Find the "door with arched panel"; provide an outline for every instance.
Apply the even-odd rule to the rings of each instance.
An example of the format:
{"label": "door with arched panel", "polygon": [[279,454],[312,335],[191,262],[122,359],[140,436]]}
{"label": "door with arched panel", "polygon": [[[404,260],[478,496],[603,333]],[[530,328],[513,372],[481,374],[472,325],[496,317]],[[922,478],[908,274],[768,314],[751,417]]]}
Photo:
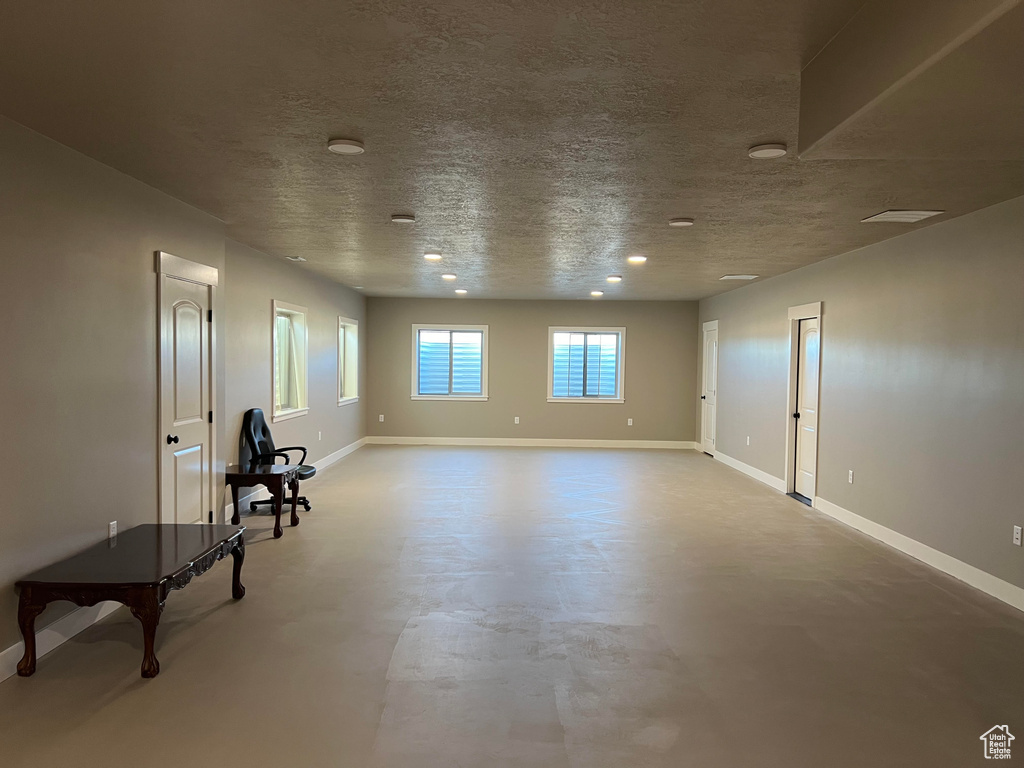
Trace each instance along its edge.
{"label": "door with arched panel", "polygon": [[796,411],[793,416],[796,421],[796,437],[794,490],[810,502],[814,500],[816,489],[816,473],[818,430],[818,410],[820,363],[820,342],[818,317],[799,320],[799,346]]}
{"label": "door with arched panel", "polygon": [[701,402],[702,406],[701,433],[701,449],[706,453],[714,455],[716,448],[718,344],[718,321],[711,321],[703,324],[703,361]]}
{"label": "door with arched panel", "polygon": [[161,426],[160,523],[206,523],[210,514],[210,474],[212,470],[211,409],[209,286],[161,275],[160,418]]}

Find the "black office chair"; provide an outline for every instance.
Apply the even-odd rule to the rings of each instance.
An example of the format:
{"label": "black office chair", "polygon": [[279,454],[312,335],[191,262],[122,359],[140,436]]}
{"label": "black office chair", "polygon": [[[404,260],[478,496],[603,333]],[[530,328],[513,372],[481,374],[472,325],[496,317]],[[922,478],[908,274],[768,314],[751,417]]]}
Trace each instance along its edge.
{"label": "black office chair", "polygon": [[[284,458],[284,464],[291,464],[289,452],[301,451],[302,455],[298,462],[299,466],[298,477],[300,482],[313,477],[316,473],[316,467],[304,464],[307,453],[306,447],[294,447],[276,448],[269,427],[266,422],[262,409],[255,408],[247,411],[243,417],[239,449],[239,464],[243,466],[251,462],[261,465],[274,464],[278,456]],[[273,499],[250,502],[250,511],[255,513],[260,505],[273,505]],[[311,511],[311,504],[305,496],[298,496],[298,502],[307,511]]]}

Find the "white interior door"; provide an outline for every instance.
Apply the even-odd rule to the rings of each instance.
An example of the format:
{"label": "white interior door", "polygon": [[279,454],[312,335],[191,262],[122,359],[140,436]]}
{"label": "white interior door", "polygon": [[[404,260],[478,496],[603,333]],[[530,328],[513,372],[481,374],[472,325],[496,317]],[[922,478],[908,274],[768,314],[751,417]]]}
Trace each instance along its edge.
{"label": "white interior door", "polygon": [[209,414],[211,399],[210,356],[209,287],[161,274],[160,395],[160,523],[199,523],[207,520],[211,507],[209,502],[212,440]]}
{"label": "white interior door", "polygon": [[796,440],[794,489],[808,499],[814,500],[816,485],[816,460],[817,456],[820,349],[819,322],[816,317],[799,321],[799,352],[796,389],[797,395],[795,418]]}
{"label": "white interior door", "polygon": [[703,325],[703,366],[701,399],[702,405],[702,425],[701,429],[702,441],[702,451],[714,455],[716,438],[717,371],[718,361],[718,325],[716,320]]}

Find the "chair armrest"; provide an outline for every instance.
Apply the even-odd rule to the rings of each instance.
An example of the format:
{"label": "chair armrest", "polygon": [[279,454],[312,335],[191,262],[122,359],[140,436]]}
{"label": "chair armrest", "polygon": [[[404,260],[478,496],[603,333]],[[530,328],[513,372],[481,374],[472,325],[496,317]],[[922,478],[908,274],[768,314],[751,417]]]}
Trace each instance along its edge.
{"label": "chair armrest", "polygon": [[269,463],[276,464],[276,457],[280,456],[285,459],[286,464],[290,463],[290,458],[289,454],[282,451],[275,451],[253,455],[253,461],[259,464],[263,464],[265,459],[272,459]]}
{"label": "chair armrest", "polygon": [[305,464],[306,460],[307,452],[307,448],[303,447],[296,446],[294,447],[288,447],[278,448],[277,451],[279,453],[283,452],[296,451],[302,451],[302,456],[298,463],[300,464]]}

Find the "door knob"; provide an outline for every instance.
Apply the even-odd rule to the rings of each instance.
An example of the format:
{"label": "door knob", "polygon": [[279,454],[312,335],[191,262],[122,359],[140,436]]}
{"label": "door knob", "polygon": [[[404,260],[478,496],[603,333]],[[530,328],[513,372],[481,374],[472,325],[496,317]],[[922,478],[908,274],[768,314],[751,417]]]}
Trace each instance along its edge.
{"label": "door knob", "polygon": [[175,444],[179,443],[179,437],[176,435],[173,436],[168,434],[166,440],[168,445]]}
{"label": "door knob", "polygon": [[707,399],[706,398],[706,396],[702,395],[701,398],[703,400]]}

